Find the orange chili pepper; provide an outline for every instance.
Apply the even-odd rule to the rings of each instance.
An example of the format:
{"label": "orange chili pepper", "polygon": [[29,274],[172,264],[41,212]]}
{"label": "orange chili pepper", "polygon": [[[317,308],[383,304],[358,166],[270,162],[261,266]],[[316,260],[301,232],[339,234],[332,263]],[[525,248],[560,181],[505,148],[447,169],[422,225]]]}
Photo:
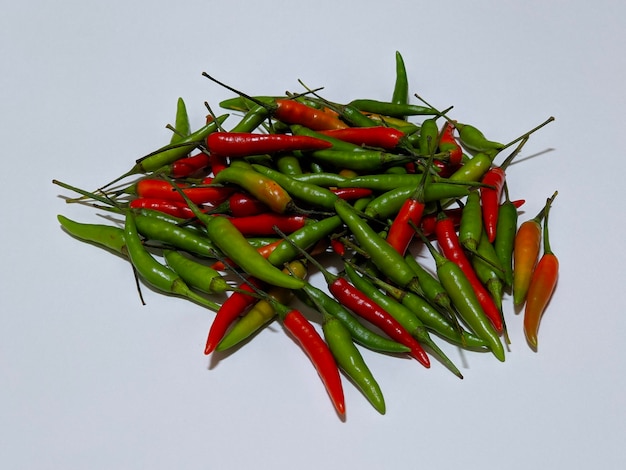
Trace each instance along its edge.
{"label": "orange chili pepper", "polygon": [[546,204],[538,214],[532,219],[521,224],[517,232],[515,239],[513,257],[513,295],[514,305],[521,305],[525,302],[532,276],[534,270],[538,259],[541,241],[541,222],[549,206],[557,193],[555,192],[552,197],[548,199]]}
{"label": "orange chili pepper", "polygon": [[528,290],[527,298],[524,315],[524,332],[528,343],[533,350],[537,351],[537,337],[540,320],[553,294],[558,278],[559,263],[558,259],[552,251],[549,243],[548,226],[548,215],[551,204],[547,204],[544,221],[544,232],[543,236],[544,248],[544,253],[538,263],[533,273]]}

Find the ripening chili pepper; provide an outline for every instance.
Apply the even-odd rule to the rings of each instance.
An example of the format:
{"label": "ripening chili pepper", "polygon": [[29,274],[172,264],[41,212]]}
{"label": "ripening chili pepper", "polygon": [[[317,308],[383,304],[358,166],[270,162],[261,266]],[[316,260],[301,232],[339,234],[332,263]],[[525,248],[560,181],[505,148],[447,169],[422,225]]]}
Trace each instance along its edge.
{"label": "ripening chili pepper", "polygon": [[[184,201],[183,197],[173,188],[171,183],[162,179],[148,178],[139,181],[132,187],[128,188],[126,192],[134,194],[138,197],[156,199],[168,200],[182,202]],[[225,200],[234,193],[233,187],[205,186],[203,185],[199,186],[179,185],[187,197],[193,202],[197,204],[219,204]],[[206,182],[210,183],[211,179]]]}
{"label": "ripening chili pepper", "polygon": [[250,284],[258,288],[264,288],[264,283],[253,276],[249,276],[246,281],[242,283],[238,286],[237,290],[232,292],[230,296],[225,300],[217,311],[214,319],[211,324],[208,335],[204,353],[207,355],[214,351],[226,333],[231,324],[251,306],[257,299],[257,297],[246,294],[246,292],[252,294],[254,291]]}
{"label": "ripening chili pepper", "polygon": [[175,250],[164,250],[163,255],[168,266],[180,276],[190,287],[195,288],[203,292],[210,294],[223,293],[231,288],[224,278],[214,269],[202,263],[196,261]]}
{"label": "ripening chili pepper", "polygon": [[504,362],[505,358],[505,352],[498,333],[490,320],[485,314],[471,284],[461,268],[436,250],[426,237],[422,233],[422,238],[435,260],[438,278],[448,293],[461,318],[475,334],[486,342],[487,346],[497,359]]}
{"label": "ripening chili pepper", "polygon": [[127,249],[128,256],[135,271],[147,284],[158,290],[163,292],[180,296],[186,298],[214,311],[218,310],[220,306],[204,297],[192,291],[189,287],[177,273],[157,261],[145,248],[139,236],[135,222],[135,216],[132,211],[127,211],[125,216],[124,237]]}
{"label": "ripening chili pepper", "polygon": [[541,223],[546,212],[551,204],[557,193],[555,192],[535,217],[522,223],[518,229],[515,237],[513,255],[513,295],[514,305],[520,306],[525,302],[533,271],[537,262],[539,256],[541,240]]}
{"label": "ripening chili pepper", "polygon": [[273,211],[277,213],[284,213],[293,210],[295,204],[288,192],[272,179],[261,174],[250,166],[246,165],[234,166],[232,165],[221,171],[213,180],[213,184],[232,183],[237,185],[265,204]]}
{"label": "ripening chili pepper", "polygon": [[293,197],[319,208],[330,209],[334,209],[334,201],[339,197],[328,189],[320,186],[295,180],[289,176],[265,166],[257,164],[252,164],[253,169],[274,181],[283,188]]}
{"label": "ripening chili pepper", "polygon": [[558,259],[551,249],[548,230],[548,217],[551,206],[551,203],[547,203],[544,217],[543,234],[543,240],[544,252],[533,272],[527,295],[526,304],[524,314],[524,332],[528,343],[533,350],[537,350],[538,342],[537,338],[540,321],[543,314],[554,292],[558,279],[559,263]]}
{"label": "ripening chili pepper", "polygon": [[432,156],[427,167],[421,177],[420,181],[415,190],[403,203],[396,216],[390,225],[386,241],[400,254],[404,256],[415,233],[413,226],[419,225],[426,205],[425,198],[425,190],[428,179],[428,171],[432,164]]}
{"label": "ripening chili pepper", "polygon": [[479,192],[475,190],[470,192],[463,207],[461,217],[458,234],[459,243],[470,252],[475,252],[483,236],[483,223],[481,201]]}
{"label": "ripening chili pepper", "polygon": [[237,133],[233,132],[215,132],[208,135],[207,140],[207,145],[209,152],[223,157],[234,158],[240,158],[254,155],[269,154],[273,154],[283,152],[320,150],[330,148],[332,145],[325,141],[305,136],[299,136],[284,134]]}
{"label": "ripening chili pepper", "polygon": [[93,224],[81,223],[70,219],[62,215],[57,215],[57,219],[63,228],[71,235],[83,241],[94,243],[110,250],[116,253],[126,257],[127,253],[124,237],[124,231],[120,228],[115,226],[102,224]]}
{"label": "ripening chili pepper", "polygon": [[[422,320],[412,311],[392,298],[384,294],[369,280],[364,276],[359,276],[351,262],[346,262],[344,268],[351,282],[360,290],[391,315],[415,338],[422,344],[428,347],[433,354],[452,372],[460,378],[463,378],[462,374],[454,364],[436,344],[430,337]],[[384,283],[377,278],[374,282],[380,285]]]}
{"label": "ripening chili pepper", "polygon": [[219,81],[205,72],[202,72],[204,76],[255,104],[264,107],[270,115],[287,124],[297,124],[302,125],[314,130],[330,129],[347,127],[347,125],[336,116],[332,114],[305,104],[294,99],[267,97],[263,99],[258,99],[247,95]]}
{"label": "ripening chili pepper", "polygon": [[500,313],[496,305],[486,289],[479,280],[469,260],[465,254],[460,244],[453,222],[448,219],[442,211],[438,217],[435,232],[438,243],[445,257],[456,264],[463,272],[471,286],[486,316],[492,323],[497,332],[501,332],[503,327]]}
{"label": "ripening chili pepper", "polygon": [[379,413],[385,414],[386,410],[384,398],[379,385],[370,370],[358,349],[354,344],[350,332],[338,319],[325,312],[323,316],[322,328],[325,340],[333,356],[337,362],[340,368],[357,386],[362,391],[364,395]]}
{"label": "ripening chili pepper", "polygon": [[[215,350],[222,351],[231,348],[236,345],[249,338],[276,318],[276,312],[272,303],[265,299],[260,299],[237,320],[219,342]],[[267,295],[274,300],[282,304],[287,304],[291,299],[293,295],[293,290],[275,286],[267,290]],[[286,274],[290,274],[300,279],[305,279],[307,272],[306,267],[301,261],[295,261],[290,263],[283,270]]]}

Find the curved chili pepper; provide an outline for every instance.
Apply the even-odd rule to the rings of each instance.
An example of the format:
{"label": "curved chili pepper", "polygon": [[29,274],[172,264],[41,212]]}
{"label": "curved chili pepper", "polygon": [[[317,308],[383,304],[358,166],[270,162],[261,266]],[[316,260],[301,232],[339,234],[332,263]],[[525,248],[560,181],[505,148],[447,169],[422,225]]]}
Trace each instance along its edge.
{"label": "curved chili pepper", "polygon": [[283,134],[269,134],[234,132],[215,132],[208,135],[207,140],[207,147],[210,152],[219,156],[231,158],[238,158],[255,155],[268,154],[300,150],[301,151],[308,151],[326,149],[331,147],[332,145],[325,141],[305,136],[299,136]]}
{"label": "curved chili pepper", "polygon": [[284,155],[276,158],[276,165],[278,170],[282,173],[290,176],[299,175],[303,173],[300,163],[299,158],[293,155]]}
{"label": "curved chili pepper", "polygon": [[479,129],[472,125],[456,122],[454,124],[459,133],[459,139],[462,145],[473,152],[485,152],[493,155],[504,148],[506,146],[501,143],[489,140],[485,136]]}
{"label": "curved chili pepper", "polygon": [[330,191],[334,193],[338,197],[342,199],[347,201],[351,201],[364,198],[369,196],[373,194],[372,190],[368,188],[330,188]]}
{"label": "curved chili pepper", "polygon": [[497,332],[501,332],[503,328],[501,316],[499,311],[489,293],[479,280],[469,260],[465,254],[460,244],[452,221],[446,217],[444,213],[440,213],[437,222],[435,232],[438,243],[442,250],[445,257],[459,266],[470,283],[475,294],[478,299],[485,314],[492,323]]}
{"label": "curved chili pepper", "polygon": [[158,262],[145,248],[139,236],[135,222],[135,216],[131,211],[127,211],[125,218],[124,235],[128,256],[134,269],[143,280],[151,286],[160,291],[184,297],[214,311],[218,310],[220,306],[204,297],[192,291],[179,275],[174,271]]}
{"label": "curved chili pepper", "polygon": [[528,343],[532,349],[536,351],[538,343],[537,338],[540,321],[543,314],[553,294],[557,283],[559,267],[559,263],[558,259],[551,249],[548,231],[548,215],[552,203],[548,203],[546,209],[544,219],[543,233],[544,253],[535,268],[531,280],[528,291],[524,315],[524,332]]}
{"label": "curved chili pepper", "polygon": [[247,295],[246,292],[253,293],[254,291],[250,284],[255,287],[260,288],[264,288],[264,283],[253,276],[249,276],[246,281],[239,285],[237,290],[233,292],[222,304],[216,313],[216,315],[210,327],[204,352],[206,356],[215,350],[230,326],[249,307],[258,299],[255,296]]}
{"label": "curved chili pepper", "polygon": [[345,414],[345,404],[342,384],[338,366],[331,351],[326,343],[313,326],[300,311],[293,309],[289,309],[285,307],[277,312],[281,318],[283,326],[289,331],[302,347],[314,365],[327,390],[337,412],[341,415]]}
{"label": "curved chili pepper", "polygon": [[83,241],[94,243],[123,256],[127,256],[126,244],[124,238],[124,230],[118,227],[102,224],[89,224],[74,221],[62,215],[57,215],[57,219],[63,228],[71,235]]}
{"label": "curved chili pepper", "polygon": [[[405,64],[402,56],[399,51],[396,51],[395,60],[396,67],[395,68],[396,76],[391,101],[392,103],[400,105],[407,105],[409,102],[409,89],[408,78]],[[401,117],[405,119],[405,116]]]}
{"label": "curved chili pepper", "polygon": [[250,166],[246,164],[237,166],[232,165],[219,172],[217,176],[213,179],[213,184],[228,183],[232,183],[239,186],[268,206],[273,211],[277,213],[285,213],[294,208],[294,203],[288,192],[272,179],[262,174],[255,170]]}

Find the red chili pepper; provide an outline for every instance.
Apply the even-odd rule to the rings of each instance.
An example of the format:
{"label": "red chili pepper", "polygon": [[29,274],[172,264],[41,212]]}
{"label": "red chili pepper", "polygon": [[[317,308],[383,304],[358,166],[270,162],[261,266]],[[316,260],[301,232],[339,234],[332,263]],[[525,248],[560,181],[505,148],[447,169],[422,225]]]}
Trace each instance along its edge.
{"label": "red chili pepper", "polygon": [[449,152],[448,161],[448,165],[452,167],[456,167],[461,164],[463,153],[462,148],[457,141],[454,134],[455,130],[455,127],[451,121],[446,121],[441,130],[439,140],[439,150],[442,152]]}
{"label": "red chili pepper", "polygon": [[253,277],[248,277],[246,281],[239,286],[237,291],[232,293],[224,302],[217,312],[210,328],[204,352],[207,356],[214,350],[224,336],[230,325],[241,315],[245,312],[245,310],[258,300],[257,297],[245,294],[246,291],[251,293],[255,292],[249,283],[261,290],[264,286],[263,282]]}
{"label": "red chili pepper", "polygon": [[503,332],[503,325],[500,311],[487,290],[477,276],[471,263],[465,254],[459,241],[453,221],[441,212],[437,220],[435,231],[438,243],[445,257],[452,261],[460,267],[470,282],[475,293],[486,315],[499,333]]}
{"label": "red chili pepper", "polygon": [[362,292],[352,285],[344,278],[340,276],[336,276],[329,284],[329,291],[341,304],[379,328],[391,338],[411,349],[410,354],[422,364],[426,367],[430,367],[430,362],[426,353],[418,341],[389,314]]}
{"label": "red chili pepper", "polygon": [[[170,182],[159,179],[147,178],[138,181],[135,187],[135,192],[138,197],[184,202],[184,198],[175,190]],[[228,198],[236,190],[230,187],[208,186],[193,186],[179,185],[190,200],[196,204],[219,204]],[[204,181],[211,182],[206,177]]]}
{"label": "red chili pepper", "polygon": [[343,257],[344,256],[346,251],[345,246],[339,239],[335,238],[331,238],[330,240],[330,244],[333,251],[341,257]]}
{"label": "red chili pepper", "polygon": [[340,198],[346,200],[355,200],[367,197],[372,195],[373,191],[368,188],[330,188],[330,190]]}
{"label": "red chili pepper", "polygon": [[283,325],[293,336],[301,346],[312,362],[324,384],[334,406],[338,413],[342,415],[345,414],[345,402],[342,384],[338,366],[331,351],[321,336],[314,327],[304,316],[299,310],[292,309],[281,315]]}
{"label": "red chili pepper", "polygon": [[391,127],[379,126],[373,127],[353,127],[342,129],[337,129],[320,131],[322,134],[354,144],[354,145],[381,148],[387,150],[392,150],[403,144],[403,140],[405,136],[404,132]]}
{"label": "red chili pepper", "polygon": [[232,195],[223,203],[214,210],[215,213],[228,213],[234,217],[246,217],[260,214],[268,212],[269,210],[268,206],[252,196],[248,194],[240,192],[237,192]]}
{"label": "red chili pepper", "polygon": [[503,162],[499,167],[491,167],[484,175],[480,182],[493,187],[481,186],[480,190],[482,211],[484,227],[490,243],[495,240],[497,223],[503,188],[506,180],[505,170],[521,150],[528,138],[524,138],[517,147]]}
{"label": "red chili pepper", "polygon": [[238,158],[255,155],[272,154],[280,152],[295,151],[307,151],[327,149],[333,146],[329,142],[312,137],[301,135],[275,134],[268,134],[237,132],[214,132],[207,137],[207,147],[211,153],[219,156],[233,158]]}
{"label": "red chili pepper", "polygon": [[178,160],[171,164],[169,173],[172,178],[183,178],[191,176],[210,167],[210,157],[201,151],[200,153]]}
{"label": "red chili pepper", "polygon": [[187,204],[183,202],[171,201],[153,198],[135,198],[129,204],[129,208],[145,209],[149,209],[157,211],[179,218],[184,219],[193,218],[194,214]]}
{"label": "red chili pepper", "polygon": [[288,215],[278,214],[271,212],[256,215],[241,217],[233,217],[229,219],[235,227],[243,234],[247,236],[255,236],[276,235],[275,226],[285,233],[291,233],[305,226],[309,218],[302,215]]}
{"label": "red chili pepper", "polygon": [[219,172],[228,167],[228,163],[226,158],[215,154],[209,154],[211,171],[215,177]]}
{"label": "red chili pepper", "polygon": [[415,233],[414,227],[419,225],[425,208],[424,193],[424,189],[431,166],[432,158],[431,158],[426,169],[423,174],[417,187],[411,195],[404,202],[396,216],[391,224],[386,240],[397,252],[404,256],[405,253]]}

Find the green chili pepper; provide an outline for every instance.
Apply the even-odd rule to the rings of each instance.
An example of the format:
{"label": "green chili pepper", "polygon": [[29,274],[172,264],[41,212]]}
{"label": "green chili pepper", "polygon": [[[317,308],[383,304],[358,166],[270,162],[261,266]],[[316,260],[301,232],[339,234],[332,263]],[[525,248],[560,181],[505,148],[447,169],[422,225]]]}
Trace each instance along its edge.
{"label": "green chili pepper", "polygon": [[451,175],[447,178],[452,181],[465,182],[476,182],[481,180],[484,175],[492,165],[493,157],[486,153],[482,152],[476,154]]}
{"label": "green chili pepper", "polygon": [[[392,103],[399,105],[407,105],[409,102],[409,88],[407,72],[403,58],[400,52],[396,51],[395,58],[396,66],[395,70],[396,74],[395,82],[391,100]],[[407,116],[401,116],[404,120]]]}
{"label": "green chili pepper", "polygon": [[[291,241],[301,248],[307,250],[325,237],[329,236],[339,228],[342,224],[341,219],[337,216],[330,216],[314,223],[308,224],[302,228],[291,233],[288,237]],[[297,257],[299,253],[295,247],[287,240],[283,240],[272,252],[267,259],[273,266],[281,266],[285,263]]]}
{"label": "green chili pepper", "polygon": [[190,124],[186,107],[184,100],[179,96],[177,103],[177,109],[175,121],[175,132],[172,137],[169,143],[174,144],[179,142],[186,137],[191,133]]}
{"label": "green chili pepper", "polygon": [[430,348],[431,352],[435,354],[450,371],[460,378],[463,378],[462,374],[450,359],[441,350],[432,339],[429,335],[423,322],[417,317],[415,313],[400,303],[385,295],[372,283],[363,276],[358,275],[356,271],[348,261],[344,266],[345,271],[352,283],[360,290],[391,315],[415,338],[422,344]]}
{"label": "green chili pepper", "polygon": [[405,116],[424,115],[436,115],[440,113],[437,110],[427,107],[409,104],[400,104],[367,99],[357,99],[348,103],[361,111],[372,113],[380,114],[393,117],[401,118]]}
{"label": "green chili pepper", "polygon": [[231,129],[231,132],[237,132],[244,133],[253,131],[267,118],[269,114],[267,108],[260,105],[253,104],[246,113],[244,117]]}
{"label": "green chili pepper", "polygon": [[178,295],[186,298],[215,311],[219,310],[219,305],[192,291],[179,275],[171,269],[158,262],[145,248],[140,238],[135,222],[135,214],[131,211],[126,211],[124,234],[129,259],[138,275],[151,286],[158,290],[166,293]]}
{"label": "green chili pepper", "polygon": [[505,190],[506,200],[500,205],[496,233],[496,238],[494,241],[494,247],[499,261],[504,271],[504,279],[506,287],[511,287],[513,280],[513,250],[518,220],[518,212],[515,206],[510,200],[505,186]]}
{"label": "green chili pepper", "polygon": [[310,153],[313,159],[332,165],[339,168],[345,168],[360,171],[375,171],[383,169],[388,166],[403,163],[411,162],[412,158],[405,155],[394,154],[376,150],[364,149],[360,151],[348,151],[331,148],[326,150],[316,150]]}
{"label": "green chili pepper", "polygon": [[482,236],[483,230],[483,223],[480,193],[475,190],[470,192],[466,200],[461,216],[458,238],[461,245],[470,251],[476,251]]}
{"label": "green chili pepper", "polygon": [[301,175],[303,172],[300,163],[299,159],[293,155],[285,155],[277,158],[276,163],[277,169],[282,173],[290,176]]}
{"label": "green chili pepper", "polygon": [[453,303],[463,320],[475,334],[486,342],[488,347],[497,359],[501,361],[505,361],[505,354],[503,346],[495,329],[483,310],[469,281],[459,266],[455,263],[447,259],[435,249],[425,236],[421,236],[436,262],[438,278],[448,293]]}
{"label": "green chili pepper", "polygon": [[434,155],[438,147],[439,128],[436,122],[436,118],[431,118],[423,121],[420,129],[418,141],[419,149],[421,154],[427,156]]}
{"label": "green chili pepper", "polygon": [[372,229],[353,207],[345,201],[338,199],[335,203],[335,210],[339,216],[346,225],[353,235],[362,249],[370,255],[372,261],[381,272],[400,286],[413,290],[418,293],[422,293],[417,278],[405,261],[403,256],[400,254],[373,229]]}
{"label": "green chili pepper", "polygon": [[62,215],[57,215],[57,219],[63,228],[71,235],[83,241],[92,243],[108,249],[120,255],[127,256],[126,244],[124,238],[124,231],[120,228],[113,226],[102,224],[87,224],[74,221]]}
{"label": "green chili pepper", "polygon": [[229,285],[219,272],[206,265],[196,261],[175,250],[164,250],[163,255],[168,266],[180,276],[189,286],[209,294],[223,293],[230,289]]}
{"label": "green chili pepper", "polygon": [[323,320],[322,327],[324,337],[333,355],[339,366],[346,374],[358,387],[369,401],[379,413],[385,414],[386,410],[384,398],[379,385],[364,360],[361,354],[353,342],[351,333],[340,320],[331,315],[326,313]]}
{"label": "green chili pepper", "polygon": [[[401,186],[388,190],[371,201],[363,212],[369,217],[377,219],[387,219],[397,214],[404,202],[415,190],[415,186]],[[432,202],[447,199],[456,198],[460,198],[468,195],[470,191],[465,186],[443,183],[429,183],[424,189],[424,202]]]}
{"label": "green chili pepper", "polygon": [[292,289],[301,289],[305,283],[301,280],[284,273],[273,265],[265,258],[253,247],[249,243],[237,228],[232,223],[228,218],[221,216],[214,216],[206,224],[208,236],[221,251],[237,265],[249,274],[272,285]]}
{"label": "green chili pepper", "polygon": [[154,216],[137,214],[135,217],[135,221],[138,231],[149,240],[153,240],[165,243],[179,249],[207,257],[213,258],[217,250],[215,244],[204,234],[189,228],[183,227]]}
{"label": "green chili pepper", "polygon": [[454,125],[459,133],[459,139],[462,145],[467,149],[474,152],[485,152],[494,155],[505,147],[505,145],[501,143],[488,140],[482,132],[472,125],[455,122]]}
{"label": "green chili pepper", "polygon": [[306,173],[298,175],[292,175],[293,179],[299,182],[313,184],[319,186],[325,187],[329,187],[336,186],[345,182],[350,179],[336,173],[322,172],[314,172],[312,173]]}

